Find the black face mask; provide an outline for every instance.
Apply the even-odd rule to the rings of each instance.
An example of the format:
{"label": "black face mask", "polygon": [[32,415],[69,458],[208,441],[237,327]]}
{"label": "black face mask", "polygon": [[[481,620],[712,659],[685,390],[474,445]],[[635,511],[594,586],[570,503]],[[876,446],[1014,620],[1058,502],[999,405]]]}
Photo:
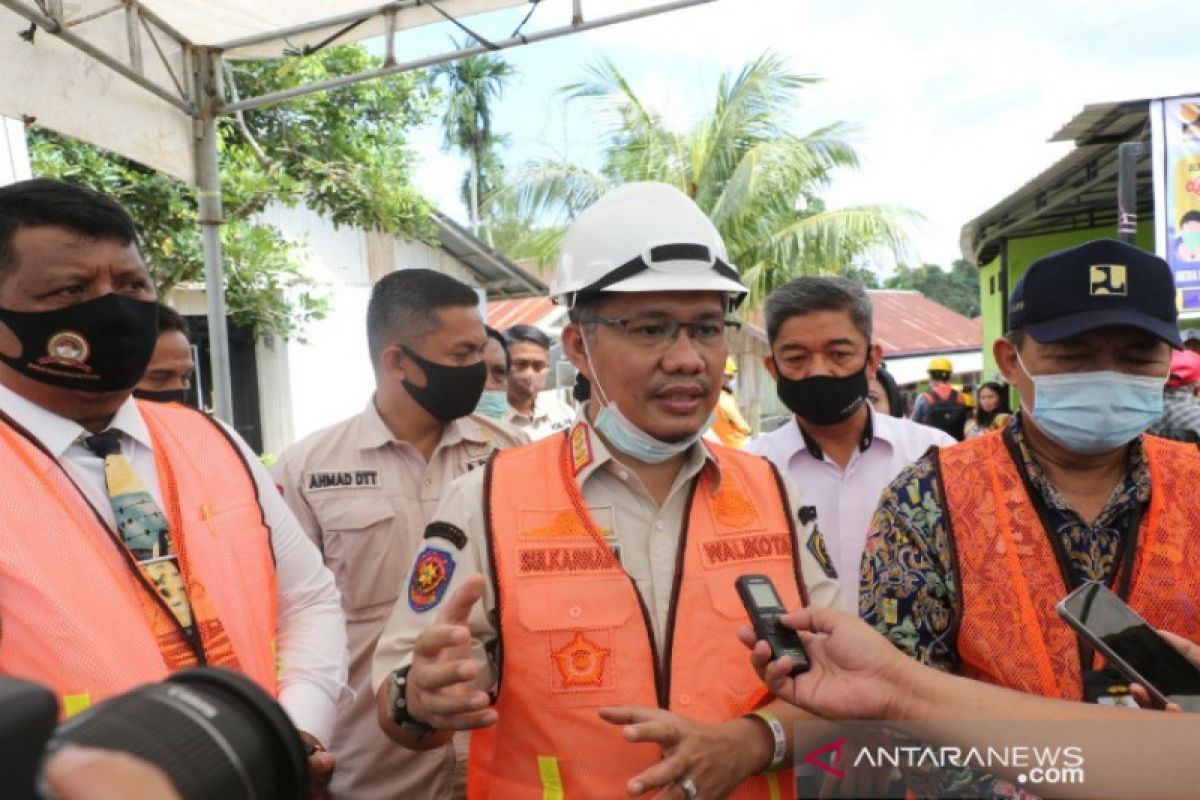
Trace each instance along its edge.
{"label": "black face mask", "polygon": [[17,359],[0,353],[0,360],[19,372],[36,381],[69,389],[93,392],[119,391],[131,388],[140,380],[151,358],[157,339],[157,307],[154,302],[140,301],[110,293],[89,301],[57,310],[40,312],[21,312],[0,308],[0,321],[10,328],[21,342],[22,352]]}
{"label": "black face mask", "polygon": [[159,403],[167,403],[172,402],[187,405],[187,400],[188,390],[184,389],[166,390],[158,390],[158,391],[135,389],[133,392],[133,396],[138,399]]}
{"label": "black face mask", "polygon": [[424,387],[416,386],[406,379],[401,383],[415,401],[431,415],[445,423],[469,415],[477,406],[487,379],[486,363],[482,361],[469,366],[448,366],[429,361],[402,345],[403,352],[420,367],[427,379]]}
{"label": "black face mask", "polygon": [[778,396],[785,406],[804,421],[817,426],[835,425],[849,419],[866,401],[868,393],[868,382],[866,374],[866,365],[856,373],[845,377],[823,376],[814,376],[798,380],[786,378],[779,369],[776,361]]}

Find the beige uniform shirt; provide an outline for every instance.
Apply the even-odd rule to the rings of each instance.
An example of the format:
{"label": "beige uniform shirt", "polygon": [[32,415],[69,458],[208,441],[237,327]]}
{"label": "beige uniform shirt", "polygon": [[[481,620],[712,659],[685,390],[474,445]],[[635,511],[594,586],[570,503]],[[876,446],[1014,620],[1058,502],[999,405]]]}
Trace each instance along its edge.
{"label": "beige uniform shirt", "polygon": [[[649,613],[659,653],[665,655],[663,645],[676,566],[676,553],[689,488],[707,462],[716,462],[702,443],[692,447],[665,503],[659,507],[634,472],[621,465],[588,426],[594,460],[577,475],[581,491],[597,523],[617,547],[620,560],[637,587]],[[476,660],[488,676],[485,689],[495,683],[495,670],[485,654],[496,640],[495,595],[491,579],[483,506],[483,473],[479,470],[451,483],[433,519],[465,533],[465,541],[453,530],[450,535],[460,539],[461,547],[443,537],[436,546],[451,553],[455,562],[452,575],[439,599],[449,596],[469,576],[482,573],[488,581],[482,603],[475,605],[469,620]],[[379,639],[374,658],[373,681],[377,688],[391,671],[410,662],[414,641],[422,630],[436,621],[438,607],[417,612],[403,596],[397,603]],[[832,567],[822,567],[806,545],[817,532],[809,514],[800,514],[799,493],[787,483],[790,512],[796,522],[797,536],[796,548],[812,605],[838,608],[841,592]]]}
{"label": "beige uniform shirt", "polygon": [[397,746],[379,729],[371,677],[371,657],[381,629],[406,584],[408,567],[418,549],[426,526],[451,480],[483,465],[494,449],[525,442],[525,436],[503,423],[475,415],[449,423],[428,463],[412,444],[395,440],[371,401],[362,413],[308,437],[282,452],[273,472],[286,500],[309,537],[317,544],[339,587],[346,619],[350,654],[349,684],[356,694],[353,702],[342,705],[329,746],[338,760],[332,787],[334,798],[349,800],[441,799],[454,796],[456,753],[451,746],[420,754]]}

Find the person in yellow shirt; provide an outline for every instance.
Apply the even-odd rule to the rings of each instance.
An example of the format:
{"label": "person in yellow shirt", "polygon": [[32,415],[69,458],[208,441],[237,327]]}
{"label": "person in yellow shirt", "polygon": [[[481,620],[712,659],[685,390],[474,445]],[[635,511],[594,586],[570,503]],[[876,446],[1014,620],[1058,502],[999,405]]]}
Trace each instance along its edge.
{"label": "person in yellow shirt", "polygon": [[727,357],[724,369],[724,380],[716,411],[716,419],[712,427],[712,431],[726,447],[741,448],[750,437],[751,429],[741,413],[734,392],[734,387],[738,371],[736,363],[732,357]]}

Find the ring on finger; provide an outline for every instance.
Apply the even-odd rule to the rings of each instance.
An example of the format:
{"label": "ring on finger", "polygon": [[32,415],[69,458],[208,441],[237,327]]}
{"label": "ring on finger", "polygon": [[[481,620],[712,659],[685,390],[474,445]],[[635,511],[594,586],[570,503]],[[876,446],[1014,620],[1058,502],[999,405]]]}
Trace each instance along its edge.
{"label": "ring on finger", "polygon": [[685,777],[678,780],[677,783],[683,792],[687,800],[693,800],[698,796],[699,791],[694,781],[689,777]]}

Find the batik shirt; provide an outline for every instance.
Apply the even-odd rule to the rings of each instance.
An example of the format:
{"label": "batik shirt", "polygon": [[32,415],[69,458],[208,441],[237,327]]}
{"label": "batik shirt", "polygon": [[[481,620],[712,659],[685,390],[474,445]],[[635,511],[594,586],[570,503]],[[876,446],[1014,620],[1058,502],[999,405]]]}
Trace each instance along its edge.
{"label": "batik shirt", "polygon": [[[946,521],[946,505],[937,481],[934,456],[929,453],[910,465],[884,490],[872,523],[861,566],[859,615],[903,651],[923,663],[952,673],[959,665],[955,623],[961,612],[958,576],[954,574],[953,556]],[[1007,426],[1018,446],[1021,467],[1046,504],[1049,525],[1062,542],[1075,576],[1082,581],[1107,580],[1116,565],[1121,539],[1133,513],[1147,506],[1150,494],[1150,473],[1140,438],[1131,448],[1129,467],[1098,517],[1089,525],[1049,481],[1030,453],[1018,412]],[[954,781],[953,794],[966,797],[1013,797],[1010,786],[985,776],[973,776],[970,781],[964,773]]]}

